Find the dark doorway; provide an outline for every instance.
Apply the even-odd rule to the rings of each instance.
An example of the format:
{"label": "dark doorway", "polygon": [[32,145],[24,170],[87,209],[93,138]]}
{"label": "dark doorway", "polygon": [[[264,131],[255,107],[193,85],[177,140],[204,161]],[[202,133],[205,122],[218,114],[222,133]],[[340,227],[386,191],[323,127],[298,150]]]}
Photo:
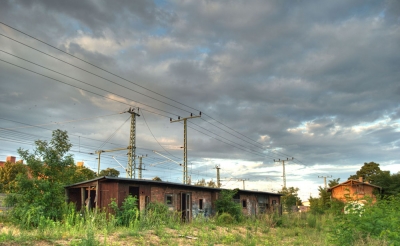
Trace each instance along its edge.
{"label": "dark doorway", "polygon": [[129,194],[127,195],[131,195],[131,196],[136,198],[136,207],[140,207],[139,204],[140,200],[139,202],[139,187],[131,186],[129,186]]}
{"label": "dark doorway", "polygon": [[181,207],[182,217],[182,221],[187,222],[189,222],[191,218],[191,194],[189,193],[181,193]]}

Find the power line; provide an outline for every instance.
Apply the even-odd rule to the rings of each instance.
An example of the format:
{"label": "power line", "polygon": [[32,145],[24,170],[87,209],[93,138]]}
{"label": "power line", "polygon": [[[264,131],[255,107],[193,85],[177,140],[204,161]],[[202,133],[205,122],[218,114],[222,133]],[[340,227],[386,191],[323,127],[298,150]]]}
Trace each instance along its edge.
{"label": "power line", "polygon": [[[88,64],[101,70],[142,88],[186,107],[199,111],[199,110],[182,103],[142,86],[106,70],[95,65],[71,54],[47,43],[19,30],[8,25],[0,21],[0,23],[10,28],[34,39],[66,54]],[[32,47],[0,33],[2,36],[26,46],[60,61],[64,62],[74,67],[91,74],[128,89],[155,100],[184,111],[189,112],[189,111],[179,108],[171,104],[167,103],[145,94],[141,93],[119,84],[115,82],[93,73],[53,56]],[[19,66],[2,60],[2,61],[18,67],[46,77],[54,80],[94,94],[112,100],[111,98],[104,96],[98,94],[69,84],[55,79],[47,76]],[[207,114],[205,113],[203,114],[238,134],[258,144],[258,142],[239,132],[231,128]],[[152,108],[157,110],[178,116],[178,115],[162,110],[153,107],[149,105],[143,104],[139,102],[135,102]],[[92,85],[88,84],[89,85],[112,94],[117,95],[117,94],[111,92]],[[250,144],[250,142],[244,140],[229,132],[224,130],[225,132],[242,140]],[[134,102],[134,100],[123,97],[124,98]],[[15,56],[28,62],[31,62],[19,57]],[[208,122],[214,126],[217,127],[215,124]],[[10,55],[13,55],[4,51],[2,51]],[[116,101],[121,103],[123,102],[113,99]],[[59,73],[55,71],[50,69],[48,70]],[[279,153],[282,155],[287,155],[283,153]],[[76,80],[70,76],[69,78]],[[251,144],[255,147],[257,145]],[[157,114],[166,117],[168,117],[163,115]],[[222,130],[219,126],[218,128]],[[34,63],[33,64],[40,66]],[[83,83],[85,82],[79,81]],[[262,149],[264,148],[258,147]]]}
{"label": "power line", "polygon": [[185,106],[194,110],[198,111],[200,111],[180,102],[173,99],[165,96],[157,92],[140,85],[129,80],[109,71],[91,63],[85,60],[71,54],[54,46],[39,39],[20,30],[19,30],[0,21],[0,23],[12,29],[29,37],[35,40],[55,49],[74,58],[92,66],[100,70],[117,77],[125,81],[133,84],[141,88],[151,92],[155,94],[170,100],[179,104]]}
{"label": "power line", "polygon": [[154,135],[149,126],[146,120],[143,112],[142,111],[142,115],[145,123],[148,129],[155,140],[162,149],[164,149],[164,151],[165,151],[171,156],[177,159],[179,159],[179,158],[173,155],[164,148],[159,142]]}
{"label": "power line", "polygon": [[[139,102],[112,92],[110,91],[91,84],[83,81],[64,74],[38,64],[23,58],[17,56],[7,52],[0,50],[0,51],[5,53],[9,55],[20,59],[45,69],[68,78],[79,82],[95,88],[109,93],[123,98],[136,103],[167,113],[169,113],[173,115],[178,116],[177,114],[174,114],[161,109],[156,108],[152,106],[142,103]],[[99,95],[99,94],[86,90],[70,84],[57,79],[51,77],[34,71],[20,66],[4,60],[0,59],[2,61],[20,68],[31,72],[48,78],[67,85],[89,92],[94,94]],[[118,102],[120,102],[120,101],[104,96],[101,96]],[[124,103],[124,104],[129,105],[129,104]]]}
{"label": "power line", "polygon": [[[92,66],[114,76],[148,91],[179,104],[181,105],[197,111],[201,111],[190,106],[173,99],[165,96],[157,92],[140,85],[107,70],[93,64],[85,60],[71,54],[52,45],[37,38],[22,31],[4,23],[0,22],[2,24],[37,41],[42,43],[74,58]],[[0,35],[26,46],[53,58],[66,63],[79,69],[106,80],[110,82],[116,83],[112,81],[93,73],[55,57],[48,54],[23,43],[14,39],[3,34]],[[203,114],[226,127],[236,133],[258,144],[258,142],[239,132],[235,130],[205,113]],[[176,108],[177,107],[149,96],[145,94],[135,91],[136,92],[153,99],[171,106]],[[290,156],[286,154],[281,152],[277,152],[280,154],[288,157]],[[179,108],[178,109],[188,112],[190,111]],[[236,137],[238,137],[226,131],[225,131],[227,133]],[[119,85],[130,90],[132,89]],[[215,126],[217,125],[210,123]],[[243,139],[239,138],[243,141]],[[245,141],[248,143],[250,142]]]}
{"label": "power line", "polygon": [[[101,76],[84,69],[74,65],[61,59],[42,51],[31,46],[19,41],[0,33],[0,36],[2,36],[20,44],[30,48],[45,55],[74,67],[78,69],[93,75],[97,77],[124,88],[139,94],[165,104],[188,113],[192,113],[191,112],[184,109],[182,109],[166,102],[162,101],[158,99],[145,94],[137,91],[113,81]],[[2,52],[12,55],[10,53],[3,51]],[[22,59],[24,58],[19,58]]]}

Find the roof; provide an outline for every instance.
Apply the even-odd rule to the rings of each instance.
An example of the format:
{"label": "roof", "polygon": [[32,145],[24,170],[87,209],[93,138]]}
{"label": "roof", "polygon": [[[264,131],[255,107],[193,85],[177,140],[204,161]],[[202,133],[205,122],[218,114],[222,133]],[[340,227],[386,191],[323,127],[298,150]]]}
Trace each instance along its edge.
{"label": "roof", "polygon": [[[131,182],[147,184],[167,185],[169,186],[184,187],[190,189],[197,189],[214,191],[218,191],[227,190],[227,189],[218,188],[202,186],[198,186],[185,184],[176,183],[172,182],[160,181],[137,179],[124,178],[105,176],[101,176],[103,177],[98,177],[94,179],[84,181],[69,185],[65,186],[66,189],[71,188],[74,186],[78,186],[83,184],[90,183],[96,181],[104,181],[111,180],[109,181]],[[282,194],[267,192],[262,191],[244,190],[237,189],[239,193],[265,194],[271,195],[282,196]]]}
{"label": "roof", "polygon": [[382,189],[380,186],[378,186],[365,182],[361,182],[358,180],[357,180],[352,179],[348,180],[339,184],[334,186],[327,189],[328,192],[332,191],[332,189],[333,189],[340,186],[344,185],[348,185],[346,184],[351,183],[351,185],[355,184],[357,185],[361,184],[371,186],[375,188]]}

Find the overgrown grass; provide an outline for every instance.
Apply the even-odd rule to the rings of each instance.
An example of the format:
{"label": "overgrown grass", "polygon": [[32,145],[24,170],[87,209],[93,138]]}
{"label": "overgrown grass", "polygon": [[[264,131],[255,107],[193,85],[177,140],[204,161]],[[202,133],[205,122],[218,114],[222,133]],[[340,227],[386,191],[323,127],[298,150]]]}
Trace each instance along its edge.
{"label": "overgrown grass", "polygon": [[[128,210],[114,216],[103,211],[91,211],[77,212],[73,206],[66,206],[61,221],[54,221],[40,216],[37,228],[27,228],[13,225],[5,216],[0,217],[0,245],[30,245],[38,243],[42,245],[123,245],[127,244],[134,245],[283,245],[399,245],[399,217],[400,198],[392,198],[367,207],[361,216],[357,214],[344,215],[301,213],[289,213],[281,216],[277,214],[265,214],[254,217],[248,217],[238,221],[222,214],[211,218],[197,217],[189,223],[180,222],[180,214],[170,211],[162,204],[151,204],[146,211],[141,213],[133,212],[137,208],[128,206]],[[126,220],[121,223],[121,217]]]}

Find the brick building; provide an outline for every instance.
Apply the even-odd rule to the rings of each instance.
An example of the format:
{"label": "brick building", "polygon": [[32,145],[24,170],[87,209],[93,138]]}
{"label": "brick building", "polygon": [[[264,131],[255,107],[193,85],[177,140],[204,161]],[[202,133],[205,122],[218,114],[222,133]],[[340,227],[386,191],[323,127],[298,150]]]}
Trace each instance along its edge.
{"label": "brick building", "polygon": [[[218,188],[205,187],[158,181],[109,177],[106,176],[70,185],[65,187],[68,202],[74,202],[78,210],[82,209],[85,205],[91,208],[104,208],[108,209],[108,206],[114,198],[120,207],[125,198],[129,195],[138,197],[138,206],[140,210],[143,210],[149,202],[158,202],[165,203],[171,211],[178,211],[182,212],[182,220],[189,221],[200,214],[207,216],[215,214],[215,202],[222,189]],[[238,190],[234,200],[241,204],[244,215],[254,215],[266,212],[277,207],[280,203],[281,194],[265,192],[244,190]]]}
{"label": "brick building", "polygon": [[372,199],[372,203],[376,201],[376,194],[381,194],[381,187],[371,184],[367,182],[363,182],[363,178],[360,176],[359,180],[355,180],[351,179],[332,187],[327,189],[328,192],[331,192],[331,198],[337,199],[344,202],[353,201],[358,201],[363,200]]}
{"label": "brick building", "polygon": [[[6,161],[0,161],[0,167],[4,167],[4,165],[6,162],[15,163],[16,163],[16,157],[12,156],[7,156],[6,159]],[[17,161],[17,163],[24,163],[22,162],[24,161],[21,160]]]}

